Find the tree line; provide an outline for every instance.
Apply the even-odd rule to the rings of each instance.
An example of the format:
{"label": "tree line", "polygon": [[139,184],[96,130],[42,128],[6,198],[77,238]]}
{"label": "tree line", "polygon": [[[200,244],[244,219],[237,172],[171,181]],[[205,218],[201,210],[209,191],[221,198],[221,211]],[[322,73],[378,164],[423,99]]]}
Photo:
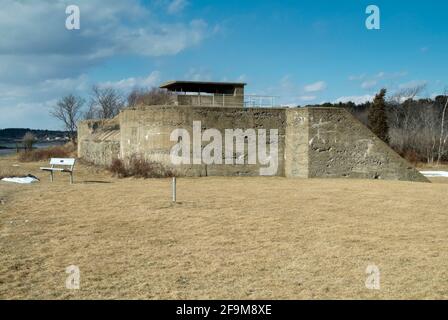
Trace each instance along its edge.
{"label": "tree line", "polygon": [[50,139],[65,137],[67,133],[65,131],[51,130],[45,130],[25,128],[7,128],[3,129],[0,129],[0,140],[11,141],[15,141],[21,139],[26,133],[31,132],[37,139],[42,140],[49,138]]}

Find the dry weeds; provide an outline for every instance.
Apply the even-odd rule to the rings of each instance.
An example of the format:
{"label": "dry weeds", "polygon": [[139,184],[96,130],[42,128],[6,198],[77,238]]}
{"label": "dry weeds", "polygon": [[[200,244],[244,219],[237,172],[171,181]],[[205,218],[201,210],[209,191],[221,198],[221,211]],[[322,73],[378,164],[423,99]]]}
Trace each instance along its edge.
{"label": "dry weeds", "polygon": [[[39,172],[40,163],[24,163],[20,169],[40,177],[42,182],[30,185],[17,185],[0,182],[0,197],[5,201],[0,207],[0,299],[35,298],[79,299],[102,298],[148,299],[202,298],[245,299],[282,298],[286,299],[361,298],[373,299],[448,298],[448,208],[447,184],[354,180],[297,180],[281,178],[229,178],[219,177],[178,179],[178,204],[170,204],[170,179],[117,179],[102,171],[83,165],[75,166],[75,184],[69,185],[67,175],[56,175],[55,183],[50,183],[46,173]],[[381,270],[381,290],[365,289],[365,270],[368,264],[376,264]],[[65,268],[73,263],[81,269],[81,290],[65,289]],[[0,158],[0,168],[10,167],[14,160]]]}
{"label": "dry weeds", "polygon": [[67,143],[67,144],[59,146],[52,146],[52,147],[36,149],[28,151],[23,151],[19,153],[18,158],[21,162],[33,162],[47,160],[51,158],[66,158],[75,156],[75,151],[76,147],[71,143]]}

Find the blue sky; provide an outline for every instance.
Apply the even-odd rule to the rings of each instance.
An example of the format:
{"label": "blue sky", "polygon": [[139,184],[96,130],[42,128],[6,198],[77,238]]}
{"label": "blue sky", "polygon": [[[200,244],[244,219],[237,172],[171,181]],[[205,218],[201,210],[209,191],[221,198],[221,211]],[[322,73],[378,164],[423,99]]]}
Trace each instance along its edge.
{"label": "blue sky", "polygon": [[[381,87],[385,87],[392,93],[404,87],[427,84],[422,96],[431,96],[442,93],[448,82],[446,59],[448,51],[448,26],[445,15],[448,10],[448,2],[436,0],[418,1],[368,1],[356,0],[334,1],[274,1],[228,0],[224,1],[162,0],[149,1],[127,0],[30,1],[0,0],[0,127],[60,128],[59,123],[49,116],[49,110],[61,96],[71,93],[87,97],[92,84],[115,87],[125,93],[137,86],[156,86],[161,82],[174,79],[248,82],[246,93],[278,96],[281,104],[300,105],[352,100],[359,102],[370,99]],[[65,29],[65,7],[70,4],[78,5],[81,13],[81,29],[70,31]],[[366,30],[366,7],[371,4],[380,7],[381,30]]]}

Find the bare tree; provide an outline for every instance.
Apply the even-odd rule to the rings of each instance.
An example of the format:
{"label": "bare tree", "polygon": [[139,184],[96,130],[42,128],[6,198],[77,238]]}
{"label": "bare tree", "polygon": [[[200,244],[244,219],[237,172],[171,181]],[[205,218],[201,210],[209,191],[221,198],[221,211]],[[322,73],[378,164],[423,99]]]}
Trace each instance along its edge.
{"label": "bare tree", "polygon": [[71,94],[60,99],[50,112],[51,115],[62,122],[66,131],[68,131],[70,138],[72,142],[76,142],[76,137],[77,123],[81,118],[82,112],[82,108],[85,102],[83,98],[75,96]]}
{"label": "bare tree", "polygon": [[83,117],[83,119],[88,120],[97,118],[97,111],[94,104],[90,103],[88,108],[86,112],[84,112]]}
{"label": "bare tree", "polygon": [[173,104],[174,98],[174,93],[170,92],[166,89],[154,88],[148,89],[135,89],[129,94],[127,99],[129,107],[133,107],[139,105],[166,105]]}
{"label": "bare tree", "polygon": [[431,102],[424,103],[420,101],[417,103],[413,124],[410,129],[414,132],[413,136],[412,145],[408,145],[408,149],[414,147],[416,152],[425,156],[427,163],[434,163],[436,155],[438,135],[439,113],[435,105]]}
{"label": "bare tree", "polygon": [[396,128],[402,126],[406,126],[412,117],[414,110],[411,108],[407,108],[406,106],[410,105],[413,100],[426,88],[426,84],[411,87],[402,89],[397,91],[389,97],[388,102],[388,117],[389,123],[392,128]]}
{"label": "bare tree", "polygon": [[426,89],[426,84],[421,84],[415,86],[401,89],[396,92],[392,95],[390,97],[388,102],[392,104],[400,104],[407,100],[414,100],[420,93]]}
{"label": "bare tree", "polygon": [[33,145],[36,143],[36,139],[35,135],[31,132],[26,132],[22,139],[22,142],[25,149],[25,151],[30,151],[33,149]]}
{"label": "bare tree", "polygon": [[441,158],[443,154],[444,145],[446,144],[448,137],[448,135],[445,136],[444,130],[445,124],[445,120],[446,112],[448,105],[448,90],[445,90],[445,93],[444,93],[446,101],[442,111],[442,114],[440,128],[440,133],[438,150],[437,161],[437,165],[441,164],[440,163]]}
{"label": "bare tree", "polygon": [[115,117],[120,111],[124,106],[124,101],[122,96],[118,90],[109,87],[101,88],[97,86],[93,86],[92,89],[91,99],[88,111],[85,113],[84,117],[87,119],[95,118],[104,119],[109,119]]}

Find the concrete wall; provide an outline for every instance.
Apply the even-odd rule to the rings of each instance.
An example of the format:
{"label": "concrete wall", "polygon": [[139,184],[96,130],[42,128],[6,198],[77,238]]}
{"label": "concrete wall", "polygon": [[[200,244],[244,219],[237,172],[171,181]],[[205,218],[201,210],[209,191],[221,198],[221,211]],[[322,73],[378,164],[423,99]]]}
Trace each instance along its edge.
{"label": "concrete wall", "polygon": [[309,178],[309,166],[308,157],[309,147],[308,143],[309,139],[309,108],[295,108],[286,110],[286,121],[285,154],[285,175],[288,177],[292,177]]}
{"label": "concrete wall", "polygon": [[[115,119],[107,121],[86,121],[79,124],[78,131],[78,155],[96,164],[109,164],[113,158],[129,159],[132,155],[140,155],[148,160],[160,162],[181,176],[225,176],[229,175],[256,176],[260,175],[260,164],[229,165],[219,164],[193,164],[172,166],[170,156],[171,147],[177,142],[170,141],[170,134],[176,129],[185,128],[190,135],[190,143],[193,138],[192,121],[201,121],[202,131],[211,128],[218,129],[221,133],[224,141],[225,129],[278,129],[279,138],[278,147],[278,169],[276,175],[280,176],[304,178],[356,178],[425,181],[429,181],[343,108],[297,108],[291,109],[195,107],[191,106],[147,106],[133,109],[125,109]],[[246,141],[244,154],[235,154],[234,157],[248,157]],[[203,142],[202,147],[210,143]]]}
{"label": "concrete wall", "polygon": [[[284,158],[285,114],[283,109],[251,109],[207,107],[193,107],[150,106],[142,108],[124,110],[120,115],[121,141],[121,157],[127,158],[134,154],[143,155],[146,159],[160,162],[166,166],[171,168],[180,175],[195,176],[220,175],[239,175],[244,176],[259,175],[259,165],[203,165],[187,165],[171,166],[170,151],[175,142],[170,141],[170,135],[173,130],[180,128],[186,129],[190,135],[190,139],[193,139],[192,125],[194,121],[200,121],[203,131],[210,128],[218,129],[224,138],[226,129],[278,129],[279,139],[279,159],[277,175],[284,175]],[[247,160],[247,144],[244,155],[235,155],[235,157],[244,156]],[[202,142],[203,147],[209,142]]]}
{"label": "concrete wall", "polygon": [[109,120],[91,120],[83,121],[78,124],[78,156],[79,156],[88,161],[98,165],[109,165],[114,158],[120,158],[120,135],[119,120],[117,116],[116,118]]}
{"label": "concrete wall", "polygon": [[308,136],[309,141],[308,164],[308,177],[331,178],[339,177],[396,180],[427,181],[415,168],[402,158],[347,111],[343,109],[323,108],[308,108],[309,129]]}

